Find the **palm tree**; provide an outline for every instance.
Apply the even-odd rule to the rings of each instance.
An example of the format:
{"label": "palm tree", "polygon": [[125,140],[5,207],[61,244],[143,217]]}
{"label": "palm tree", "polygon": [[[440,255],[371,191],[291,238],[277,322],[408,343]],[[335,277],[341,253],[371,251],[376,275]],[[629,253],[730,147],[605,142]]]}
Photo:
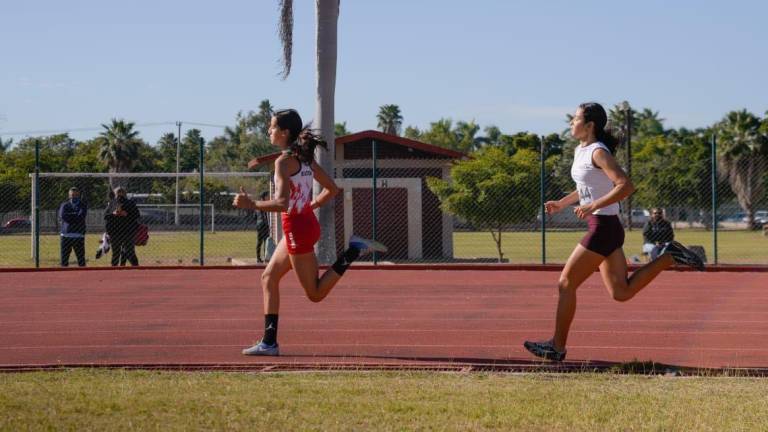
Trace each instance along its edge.
{"label": "palm tree", "polygon": [[350,132],[347,128],[347,122],[345,121],[346,122],[337,123],[335,124],[334,135],[337,137],[345,136],[350,134]]}
{"label": "palm tree", "polygon": [[480,131],[480,126],[473,121],[468,122],[460,121],[455,124],[454,133],[456,136],[458,150],[464,152],[469,152],[478,149],[483,146],[483,141],[482,137],[477,137],[476,134]]}
{"label": "palm tree", "polygon": [[0,154],[4,153],[10,148],[13,143],[13,139],[4,140],[2,139],[4,138],[0,137]]}
{"label": "palm tree", "polygon": [[[122,119],[116,119],[112,118],[111,123],[100,125],[105,129],[99,134],[100,146],[99,158],[107,165],[109,173],[118,173],[129,172],[134,165],[139,155],[140,142],[138,136],[140,132],[133,130],[135,124],[131,122],[126,122]],[[114,188],[118,185],[124,185],[127,183],[123,177],[118,180],[110,176],[110,187]]]}
{"label": "palm tree", "polygon": [[163,167],[164,171],[169,172],[175,171],[177,140],[175,134],[169,131],[161,136],[157,143],[158,148],[163,158]]}
{"label": "palm tree", "polygon": [[403,118],[401,114],[399,106],[394,104],[387,105],[382,105],[377,116],[378,126],[382,132],[389,134],[396,135],[400,134]]}
{"label": "palm tree", "polygon": [[[316,82],[316,127],[319,127],[321,135],[329,145],[328,152],[318,147],[316,157],[320,166],[332,176],[335,148],[334,141],[334,112],[337,56],[337,28],[340,0],[316,0],[316,63],[317,67]],[[335,262],[336,251],[335,242],[335,221],[333,205],[325,205],[318,210],[318,217],[321,227],[321,237],[318,243],[318,260],[323,263]],[[281,13],[278,29],[283,49],[283,68],[282,75],[284,79],[289,75],[291,67],[292,47],[293,13],[292,0],[280,0]],[[321,186],[315,181],[315,194],[319,193]]]}
{"label": "palm tree", "polygon": [[731,188],[735,194],[740,205],[746,213],[750,229],[757,229],[754,219],[754,207],[762,196],[765,188],[763,181],[768,165],[768,137],[760,132],[761,122],[759,118],[745,110],[729,112],[724,119],[718,124],[719,146],[719,154],[718,163],[721,176],[728,179]]}
{"label": "palm tree", "polygon": [[652,136],[664,135],[665,131],[663,127],[663,123],[665,119],[659,118],[659,112],[655,110],[655,112],[648,108],[645,108],[636,114],[636,127],[638,135],[647,137]]}

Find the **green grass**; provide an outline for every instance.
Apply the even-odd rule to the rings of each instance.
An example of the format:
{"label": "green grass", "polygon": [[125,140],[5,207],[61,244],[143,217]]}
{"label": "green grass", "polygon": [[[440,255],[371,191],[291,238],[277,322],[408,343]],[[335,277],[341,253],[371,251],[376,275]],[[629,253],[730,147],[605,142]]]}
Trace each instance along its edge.
{"label": "green grass", "polygon": [[[195,265],[199,256],[199,232],[161,232],[153,231],[148,246],[135,248],[142,265]],[[718,237],[719,263],[734,264],[768,264],[768,239],[759,232],[747,231],[720,231]],[[205,260],[207,265],[227,265],[230,259],[255,259],[255,231],[220,231],[215,233],[205,232]],[[502,237],[502,249],[505,257],[511,263],[541,263],[541,234],[534,232],[505,232]],[[454,237],[454,254],[457,259],[497,259],[496,246],[489,232],[455,232]],[[27,235],[0,236],[0,267],[34,267],[34,261],[30,256],[30,239]],[[547,263],[563,263],[583,235],[584,231],[549,231],[547,235]],[[696,229],[677,229],[675,238],[688,245],[701,245],[705,248],[709,261],[713,262],[712,232]],[[41,266],[46,267],[58,266],[59,246],[59,237],[55,235],[42,235],[40,239]],[[109,257],[94,260],[94,256],[100,235],[89,234],[86,239],[86,254],[89,266],[109,266]],[[629,257],[640,254],[642,239],[641,230],[626,231],[625,253]],[[73,254],[69,260],[74,263],[75,259]]]}
{"label": "green grass", "polygon": [[[730,264],[768,264],[768,237],[764,237],[761,232],[742,230],[738,231],[718,231],[718,262]],[[512,263],[541,263],[541,250],[542,234],[535,232],[511,232],[502,234],[502,250],[505,258]],[[495,244],[489,232],[455,232],[454,237],[455,258],[498,257]],[[576,245],[583,236],[585,231],[547,231],[546,237],[547,263],[564,263]],[[699,229],[677,229],[675,233],[675,239],[687,245],[700,245],[704,247],[709,263],[714,260],[712,232]],[[639,228],[626,232],[624,251],[628,258],[634,255],[640,255],[642,250],[642,232]]]}
{"label": "green grass", "polygon": [[562,430],[574,431],[675,430],[718,431],[727,430],[766,430],[768,426],[768,380],[753,378],[675,378],[604,374],[547,375],[424,373],[295,373],[289,374],[185,373],[91,370],[10,374],[0,374],[0,430],[254,430],[261,431],[284,430]]}

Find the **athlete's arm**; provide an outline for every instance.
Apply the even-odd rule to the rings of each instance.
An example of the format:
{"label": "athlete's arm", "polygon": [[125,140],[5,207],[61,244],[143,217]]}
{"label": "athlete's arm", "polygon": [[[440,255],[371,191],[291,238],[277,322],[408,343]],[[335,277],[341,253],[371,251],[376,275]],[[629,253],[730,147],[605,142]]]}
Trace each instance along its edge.
{"label": "athlete's arm", "polygon": [[599,148],[594,151],[592,156],[594,165],[604,170],[604,172],[614,184],[614,188],[607,194],[591,203],[592,211],[602,208],[622,200],[632,194],[635,190],[634,186],[623,170],[618,164],[613,156],[606,150]]}
{"label": "athlete's arm", "polygon": [[243,209],[276,212],[287,211],[289,200],[289,192],[288,158],[281,156],[275,162],[275,198],[271,200],[255,201],[249,197],[243,186],[240,187],[240,193],[236,195],[233,204],[234,207]]}
{"label": "athlete's arm", "polygon": [[577,190],[575,190],[570,193],[564,197],[559,200],[558,203],[563,207],[567,207],[567,206],[575,204],[579,202],[579,195]]}
{"label": "athlete's arm", "polygon": [[326,203],[339,193],[339,189],[337,185],[317,163],[313,161],[312,164],[313,175],[315,180],[324,188],[315,198],[311,204],[311,209],[317,209]]}
{"label": "athlete's arm", "polygon": [[569,205],[579,202],[578,191],[574,191],[561,199],[557,201],[549,201],[545,202],[545,211],[549,214],[554,214],[559,212]]}

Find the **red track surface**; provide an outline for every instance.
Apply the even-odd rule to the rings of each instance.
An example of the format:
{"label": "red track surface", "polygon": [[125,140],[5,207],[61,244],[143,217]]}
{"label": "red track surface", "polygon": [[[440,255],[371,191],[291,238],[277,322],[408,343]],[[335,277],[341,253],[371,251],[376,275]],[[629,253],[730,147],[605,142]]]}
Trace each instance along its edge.
{"label": "red track surface", "polygon": [[[282,357],[243,357],[239,351],[259,338],[263,327],[259,270],[172,270],[130,271],[0,272],[0,370],[22,370],[68,366],[97,366],[228,370],[235,369],[446,369],[521,370],[552,366],[533,359],[522,347],[523,340],[550,337],[554,319],[557,272],[499,271],[351,270],[323,303],[315,304],[307,300],[292,273],[283,280],[279,334]],[[746,368],[768,372],[768,273],[700,273],[667,271],[629,303],[611,301],[597,274],[580,287],[578,309],[570,337],[567,369],[606,368],[618,362],[651,361],[681,368]]]}

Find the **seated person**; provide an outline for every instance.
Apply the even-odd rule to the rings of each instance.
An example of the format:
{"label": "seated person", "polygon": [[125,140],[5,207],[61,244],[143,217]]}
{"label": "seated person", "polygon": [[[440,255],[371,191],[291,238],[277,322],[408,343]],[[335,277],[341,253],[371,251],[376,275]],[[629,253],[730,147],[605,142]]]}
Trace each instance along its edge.
{"label": "seated person", "polygon": [[653,208],[651,212],[651,216],[649,220],[645,225],[643,229],[643,237],[644,241],[643,248],[643,254],[648,255],[651,260],[655,260],[666,243],[674,240],[674,234],[671,224],[663,216],[663,210],[660,208]]}

